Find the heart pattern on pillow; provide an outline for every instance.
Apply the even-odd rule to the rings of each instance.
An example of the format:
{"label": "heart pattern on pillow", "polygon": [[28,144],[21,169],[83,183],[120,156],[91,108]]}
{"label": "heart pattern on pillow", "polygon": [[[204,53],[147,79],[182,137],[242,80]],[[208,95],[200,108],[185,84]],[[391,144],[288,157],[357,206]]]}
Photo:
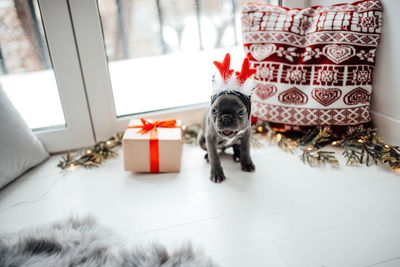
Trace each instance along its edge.
{"label": "heart pattern on pillow", "polygon": [[334,44],[336,45],[326,45],[323,49],[323,54],[329,59],[337,64],[338,64],[347,60],[354,56],[356,53],[356,51],[354,47],[349,45],[338,45]]}
{"label": "heart pattern on pillow", "polygon": [[258,84],[257,83],[255,92],[258,97],[262,100],[264,100],[274,95],[277,91],[277,87],[271,84],[263,85],[265,84]]}
{"label": "heart pattern on pillow", "polygon": [[364,104],[369,102],[370,97],[370,93],[366,90],[360,87],[358,87],[352,90],[344,96],[344,101],[347,105],[351,105]]}
{"label": "heart pattern on pillow", "polygon": [[279,94],[278,98],[280,102],[286,104],[303,105],[307,103],[308,102],[308,98],[306,94],[297,88],[295,87],[293,87]]}
{"label": "heart pattern on pillow", "polygon": [[312,97],[321,104],[325,106],[328,106],[335,102],[341,97],[342,93],[342,91],[340,89],[336,88],[315,88],[311,93]]}
{"label": "heart pattern on pillow", "polygon": [[261,61],[265,59],[276,52],[276,46],[273,44],[259,45],[261,44],[255,44],[250,47],[250,52],[254,58],[258,60],[259,61]]}

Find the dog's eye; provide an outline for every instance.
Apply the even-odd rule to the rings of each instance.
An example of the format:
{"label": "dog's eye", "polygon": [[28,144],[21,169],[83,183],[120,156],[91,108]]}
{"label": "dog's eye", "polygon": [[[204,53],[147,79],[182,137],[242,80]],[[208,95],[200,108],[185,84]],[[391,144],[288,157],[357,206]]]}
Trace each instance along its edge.
{"label": "dog's eye", "polygon": [[244,116],[245,112],[243,109],[239,111],[238,114],[242,116],[243,114]]}
{"label": "dog's eye", "polygon": [[217,110],[213,108],[212,111],[211,109],[212,114],[216,115],[217,114]]}

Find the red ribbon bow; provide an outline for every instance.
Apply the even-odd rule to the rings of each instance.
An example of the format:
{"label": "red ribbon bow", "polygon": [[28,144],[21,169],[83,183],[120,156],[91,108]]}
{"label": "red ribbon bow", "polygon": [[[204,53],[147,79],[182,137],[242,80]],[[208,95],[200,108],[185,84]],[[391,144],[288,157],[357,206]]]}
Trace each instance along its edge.
{"label": "red ribbon bow", "polygon": [[150,149],[150,171],[154,173],[159,173],[159,149],[158,134],[157,127],[168,128],[179,128],[181,127],[176,125],[176,120],[170,120],[156,121],[152,122],[148,121],[143,118],[141,118],[142,125],[138,125],[128,126],[128,128],[139,128],[141,129],[137,132],[143,135],[150,131],[150,143],[149,141]]}

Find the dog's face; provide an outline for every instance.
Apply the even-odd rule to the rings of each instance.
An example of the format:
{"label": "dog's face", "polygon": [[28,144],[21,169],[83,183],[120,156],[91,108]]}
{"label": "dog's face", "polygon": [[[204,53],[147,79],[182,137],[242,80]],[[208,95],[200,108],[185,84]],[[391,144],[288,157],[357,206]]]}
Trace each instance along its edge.
{"label": "dog's face", "polygon": [[220,136],[224,138],[231,138],[235,136],[239,131],[245,128],[249,125],[249,115],[247,111],[246,106],[238,96],[231,94],[224,94],[219,96],[211,106],[210,109],[210,115],[214,125],[215,129]]}

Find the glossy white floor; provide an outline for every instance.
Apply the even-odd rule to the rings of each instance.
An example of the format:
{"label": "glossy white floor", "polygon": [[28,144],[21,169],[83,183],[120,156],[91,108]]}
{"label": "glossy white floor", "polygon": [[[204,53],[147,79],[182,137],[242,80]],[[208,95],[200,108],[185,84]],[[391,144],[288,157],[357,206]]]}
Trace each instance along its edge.
{"label": "glossy white floor", "polygon": [[[146,174],[134,174],[123,171],[121,156],[106,162],[102,167],[89,170],[77,169],[61,175],[56,166],[59,156],[54,156],[37,168],[30,171],[0,192],[0,220],[1,232],[15,231],[25,227],[49,222],[71,214],[94,214],[100,222],[111,227],[126,241],[133,245],[145,241],[159,240],[171,249],[184,240],[190,240],[197,246],[201,246],[220,266],[291,266],[295,267],[330,266],[344,267],[351,266],[400,266],[400,175],[388,169],[374,166],[346,168],[342,161],[340,168],[323,167],[314,169],[302,164],[297,155],[285,153],[273,146],[251,151],[257,168],[256,173],[242,173],[238,164],[233,162],[230,156],[224,155],[222,161],[228,179],[220,185],[209,181],[209,166],[203,159],[203,152],[197,147],[185,146],[181,173],[152,175]],[[35,200],[49,189],[48,193],[38,201],[6,209],[17,202]]]}

